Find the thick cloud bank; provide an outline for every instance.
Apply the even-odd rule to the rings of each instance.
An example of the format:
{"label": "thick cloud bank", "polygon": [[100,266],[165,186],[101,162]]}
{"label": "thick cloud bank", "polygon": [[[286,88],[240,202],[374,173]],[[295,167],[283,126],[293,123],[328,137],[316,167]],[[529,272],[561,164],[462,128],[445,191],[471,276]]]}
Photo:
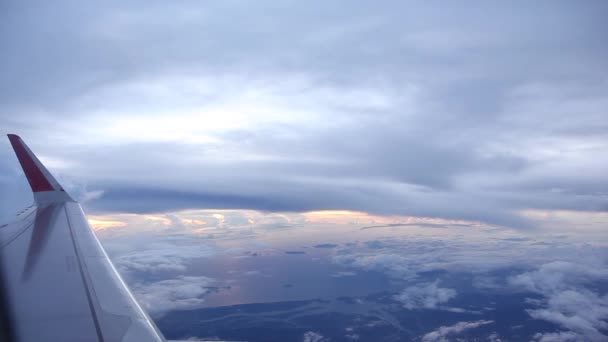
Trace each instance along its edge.
{"label": "thick cloud bank", "polygon": [[[290,211],[348,209],[384,214],[402,214],[482,221],[515,227],[528,227],[534,224],[518,214],[523,208],[605,211],[608,207],[605,177],[608,170],[606,113],[608,102],[605,3],[540,2],[440,4],[393,1],[373,5],[359,0],[327,3],[258,1],[254,3],[227,1],[215,4],[195,2],[87,2],[61,1],[33,6],[8,0],[0,12],[2,53],[0,57],[0,126],[7,132],[19,133],[73,192],[103,194],[88,205],[95,211],[152,212],[203,207]],[[27,203],[29,191],[6,142],[0,144],[1,203],[8,213]]]}

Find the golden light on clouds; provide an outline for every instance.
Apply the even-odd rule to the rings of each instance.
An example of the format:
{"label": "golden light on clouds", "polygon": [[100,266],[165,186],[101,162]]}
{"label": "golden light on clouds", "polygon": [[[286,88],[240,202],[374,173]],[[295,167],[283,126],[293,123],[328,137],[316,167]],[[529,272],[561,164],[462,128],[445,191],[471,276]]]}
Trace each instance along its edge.
{"label": "golden light on clouds", "polygon": [[103,230],[113,228],[119,228],[126,227],[127,223],[126,222],[105,218],[102,216],[89,216],[88,221],[91,226],[94,230]]}
{"label": "golden light on clouds", "polygon": [[121,228],[140,230],[162,230],[170,228],[182,228],[207,230],[217,228],[267,227],[277,225],[295,225],[307,223],[321,225],[358,225],[435,224],[442,225],[459,224],[476,225],[476,222],[459,221],[425,217],[401,216],[385,216],[356,211],[339,210],[314,211],[302,213],[271,213],[248,210],[188,210],[186,211],[163,214],[116,214],[104,216],[91,216],[89,221],[94,230],[104,230],[112,228]]}
{"label": "golden light on clouds", "polygon": [[208,224],[208,222],[202,219],[194,219],[182,218],[181,221],[182,223],[187,225],[190,226],[203,226]]}
{"label": "golden light on clouds", "polygon": [[225,216],[222,214],[215,213],[211,215],[218,220],[219,220],[220,223],[224,223],[225,219]]}
{"label": "golden light on clouds", "polygon": [[344,225],[353,224],[367,225],[371,224],[378,225],[403,224],[435,224],[440,225],[465,224],[473,226],[480,225],[480,223],[460,220],[448,220],[439,218],[407,216],[392,215],[388,216],[376,215],[364,212],[341,210],[329,210],[325,211],[315,211],[303,213],[306,219],[306,222],[315,223],[340,224]]}
{"label": "golden light on clouds", "polygon": [[307,222],[318,223],[348,224],[369,224],[374,223],[387,224],[399,221],[403,217],[389,216],[378,216],[363,212],[343,210],[326,210],[324,211],[315,211],[303,213]]}
{"label": "golden light on clouds", "polygon": [[173,223],[166,215],[162,214],[109,214],[107,215],[89,215],[88,218],[89,223],[93,229],[98,231],[102,230],[117,229],[154,229],[171,227]]}
{"label": "golden light on clouds", "polygon": [[144,215],[143,218],[148,221],[153,221],[163,225],[169,226],[172,223],[171,220],[166,217],[166,215]]}

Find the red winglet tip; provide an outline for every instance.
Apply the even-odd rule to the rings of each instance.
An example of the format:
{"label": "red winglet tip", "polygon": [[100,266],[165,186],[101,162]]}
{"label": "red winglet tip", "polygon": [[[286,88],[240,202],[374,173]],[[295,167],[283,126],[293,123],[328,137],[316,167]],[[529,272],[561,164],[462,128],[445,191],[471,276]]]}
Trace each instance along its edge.
{"label": "red winglet tip", "polygon": [[53,191],[55,190],[49,181],[45,176],[34,160],[34,157],[28,151],[23,141],[18,135],[12,134],[7,134],[8,137],[26,176],[33,192],[49,191]]}

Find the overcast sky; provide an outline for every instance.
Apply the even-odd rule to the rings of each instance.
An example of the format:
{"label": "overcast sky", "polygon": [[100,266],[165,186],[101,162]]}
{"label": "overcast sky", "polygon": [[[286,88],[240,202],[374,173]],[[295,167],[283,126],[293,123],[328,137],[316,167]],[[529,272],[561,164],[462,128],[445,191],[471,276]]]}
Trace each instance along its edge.
{"label": "overcast sky", "polygon": [[[163,212],[195,208],[253,209],[273,212],[348,209],[383,215],[404,215],[474,220],[517,228],[535,227],[534,220],[521,213],[536,210],[608,211],[608,48],[606,42],[608,6],[605,1],[556,1],[464,2],[344,1],[318,2],[286,1],[87,1],[59,1],[32,3],[8,0],[0,2],[0,133],[18,133],[72,192],[87,200],[90,212]],[[0,144],[0,203],[3,215],[31,202],[29,190],[6,138]]]}

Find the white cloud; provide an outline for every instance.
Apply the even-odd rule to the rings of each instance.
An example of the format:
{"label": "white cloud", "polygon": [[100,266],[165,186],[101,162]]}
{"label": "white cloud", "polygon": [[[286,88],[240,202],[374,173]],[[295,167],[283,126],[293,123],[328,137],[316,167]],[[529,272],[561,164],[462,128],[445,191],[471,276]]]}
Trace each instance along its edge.
{"label": "white cloud", "polygon": [[94,200],[101,198],[103,196],[104,192],[103,190],[94,190],[90,191],[87,191],[81,194],[79,201],[81,204]]}
{"label": "white cloud", "polygon": [[423,342],[447,342],[449,336],[457,335],[467,330],[472,329],[489,324],[494,322],[490,320],[478,320],[480,321],[464,322],[459,322],[453,325],[449,326],[443,326],[436,330],[428,333],[423,336],[422,339]]}
{"label": "white cloud", "polygon": [[496,277],[482,275],[478,275],[473,278],[472,285],[477,288],[480,289],[498,289],[504,287],[504,284],[500,283],[499,279]]}
{"label": "white cloud", "polygon": [[502,342],[502,340],[498,334],[494,332],[495,333],[490,334],[487,339],[488,341],[489,342]]}
{"label": "white cloud", "polygon": [[[334,262],[346,266],[382,272],[398,280],[411,281],[424,272],[438,271],[474,273],[472,286],[485,291],[508,287],[534,292],[544,296],[543,300],[533,299],[526,300],[526,308],[531,317],[552,322],[570,331],[563,338],[576,334],[593,341],[606,339],[604,332],[608,330],[608,295],[600,294],[595,285],[600,281],[608,281],[608,269],[605,264],[605,247],[586,244],[580,245],[572,241],[577,239],[575,233],[553,238],[543,235],[516,239],[501,238],[492,232],[492,241],[475,239],[480,236],[470,230],[466,234],[468,241],[463,243],[446,231],[441,239],[409,237],[403,240],[396,238],[341,248],[335,251]],[[408,308],[437,308],[454,310],[440,305],[457,296],[453,289],[441,288],[436,282],[406,288],[395,297]],[[494,270],[509,269],[523,267],[534,269],[506,279],[498,273],[486,273]],[[444,244],[443,240],[453,240],[449,245]],[[536,243],[540,238],[543,244]],[[554,338],[550,335],[544,339]]]}
{"label": "white cloud", "polygon": [[537,304],[538,308],[527,310],[531,317],[548,321],[554,323],[583,336],[588,340],[597,341],[604,340],[608,337],[601,332],[608,330],[608,295],[602,295],[585,285],[597,281],[603,281],[608,280],[608,271],[603,265],[585,264],[570,262],[559,261],[541,265],[537,270],[523,273],[510,279],[511,284],[543,295],[546,299]]}
{"label": "white cloud", "polygon": [[[490,272],[517,267],[534,267],[544,265],[545,273],[536,282],[520,276],[518,285],[523,286],[526,281],[531,282],[525,289],[534,291],[544,282],[561,275],[552,271],[551,267],[569,267],[580,285],[584,285],[584,280],[605,279],[608,273],[600,256],[605,252],[604,247],[587,244],[582,245],[572,240],[588,240],[587,236],[574,233],[560,236],[552,236],[543,231],[529,233],[528,239],[505,240],[510,235],[486,228],[453,228],[440,232],[440,236],[427,229],[418,229],[414,231],[393,231],[391,238],[376,239],[353,245],[344,245],[334,251],[333,262],[343,266],[372,271],[380,271],[397,280],[409,280],[416,279],[420,273],[438,271],[473,273],[473,286],[482,289],[490,289],[507,285],[504,278]],[[582,260],[586,267],[575,266]],[[466,240],[461,237],[466,236]]]}
{"label": "white cloud", "polygon": [[359,268],[366,270],[372,270],[384,272],[395,278],[404,279],[414,278],[416,276],[416,272],[411,268],[411,264],[406,256],[395,253],[379,253],[377,254],[352,254],[338,255],[334,256],[334,262],[341,264]]}
{"label": "white cloud", "polygon": [[[390,239],[369,241],[364,244],[352,247],[344,247],[335,251],[334,262],[346,266],[382,272],[396,279],[403,280],[415,279],[420,272],[438,271],[467,272],[475,272],[478,277],[485,277],[484,272],[519,265],[527,265],[534,262],[551,260],[553,256],[547,255],[548,249],[536,249],[528,248],[531,242],[525,241],[487,241],[488,236],[482,231],[469,228],[451,229],[442,233],[441,237],[432,236],[410,237],[404,238],[394,237]],[[470,241],[461,241],[458,237],[458,233],[467,235]],[[515,246],[525,249],[526,253],[516,252]],[[499,233],[493,231],[493,237],[499,237]],[[563,250],[562,254],[571,253],[571,250]],[[491,285],[487,280],[484,285]]]}
{"label": "white cloud", "polygon": [[395,299],[402,303],[405,308],[410,309],[433,309],[438,308],[439,305],[447,302],[451,299],[455,297],[457,293],[454,289],[438,287],[438,281],[436,281],[431,283],[422,284],[405,288],[400,294],[394,296]]}
{"label": "white cloud", "polygon": [[303,336],[302,341],[305,342],[325,342],[330,340],[326,338],[322,335],[316,332],[311,331],[307,331]]}
{"label": "white cloud", "polygon": [[595,280],[608,279],[608,270],[600,264],[592,263],[594,261],[589,259],[589,263],[581,263],[566,261],[554,261],[541,265],[537,270],[530,272],[526,272],[514,277],[510,280],[512,284],[522,286],[531,291],[542,293],[570,288],[570,287],[587,283]]}
{"label": "white cloud", "polygon": [[360,335],[355,333],[351,333],[353,334],[347,334],[344,336],[348,339],[353,340],[358,340],[360,339]]}
{"label": "white cloud", "polygon": [[557,332],[553,333],[538,333],[534,335],[533,342],[577,342],[582,341],[586,338],[574,332]]}
{"label": "white cloud", "polygon": [[172,271],[182,272],[186,270],[188,264],[192,259],[208,257],[214,254],[213,250],[206,246],[201,245],[189,246],[181,246],[168,243],[152,245],[148,249],[144,249],[131,252],[112,258],[115,264],[123,273],[136,272],[145,272],[150,273]]}
{"label": "white cloud", "polygon": [[202,276],[181,276],[176,278],[172,279],[146,283],[136,283],[132,287],[135,296],[151,315],[159,316],[169,311],[176,310],[185,310],[199,308],[204,302],[204,296],[212,290],[208,288],[214,284],[214,279]]}
{"label": "white cloud", "polygon": [[531,317],[544,320],[555,323],[563,327],[579,333],[584,336],[589,340],[598,341],[606,340],[607,336],[600,332],[608,330],[608,296],[600,296],[590,291],[582,289],[576,290],[566,290],[548,294],[549,298],[545,308],[527,310]]}

